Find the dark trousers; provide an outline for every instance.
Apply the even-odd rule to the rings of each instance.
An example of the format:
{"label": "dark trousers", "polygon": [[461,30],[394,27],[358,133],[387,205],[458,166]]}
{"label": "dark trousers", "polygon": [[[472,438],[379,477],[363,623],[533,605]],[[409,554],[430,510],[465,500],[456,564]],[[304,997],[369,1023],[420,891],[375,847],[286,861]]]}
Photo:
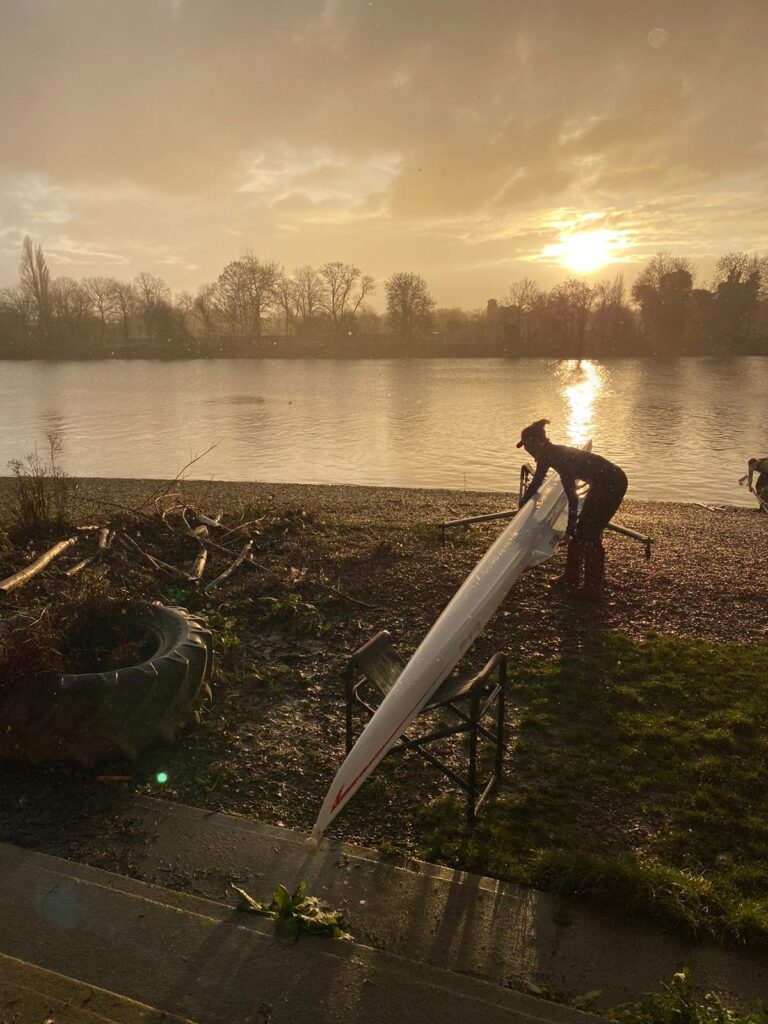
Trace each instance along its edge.
{"label": "dark trousers", "polygon": [[627,490],[628,482],[626,475],[619,467],[615,467],[612,471],[596,478],[590,484],[574,534],[574,539],[589,543],[599,543],[603,531],[619,507]]}

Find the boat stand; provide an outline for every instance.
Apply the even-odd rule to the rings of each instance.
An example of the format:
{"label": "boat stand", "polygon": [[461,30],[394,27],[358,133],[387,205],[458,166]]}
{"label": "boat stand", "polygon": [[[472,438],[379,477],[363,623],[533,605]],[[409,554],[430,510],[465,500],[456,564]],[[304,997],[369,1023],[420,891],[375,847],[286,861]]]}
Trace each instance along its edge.
{"label": "boat stand", "polygon": [[[427,703],[422,712],[438,710],[451,713],[459,721],[418,735],[402,736],[388,755],[413,751],[442,772],[466,794],[466,823],[472,829],[479,809],[492,791],[500,792],[502,786],[505,737],[505,706],[507,675],[507,656],[497,651],[480,671],[471,675],[451,674]],[[353,708],[358,707],[371,718],[376,709],[370,697],[386,697],[405,666],[393,646],[390,632],[383,629],[350,657],[345,673],[345,737],[347,754],[353,746]],[[468,759],[466,773],[461,774],[426,747],[436,741],[463,734],[468,735]],[[479,757],[481,740],[490,745],[493,752],[493,762],[488,779],[478,778],[480,772]]]}
{"label": "boat stand", "polygon": [[[447,528],[460,526],[465,527],[477,523],[512,518],[517,514],[524,494],[533,471],[529,465],[525,464],[521,467],[518,500],[518,507],[499,512],[446,521],[440,524],[442,543],[445,543],[445,532]],[[606,530],[628,538],[642,544],[644,548],[645,560],[651,559],[653,539],[636,531],[610,522],[606,527]]]}

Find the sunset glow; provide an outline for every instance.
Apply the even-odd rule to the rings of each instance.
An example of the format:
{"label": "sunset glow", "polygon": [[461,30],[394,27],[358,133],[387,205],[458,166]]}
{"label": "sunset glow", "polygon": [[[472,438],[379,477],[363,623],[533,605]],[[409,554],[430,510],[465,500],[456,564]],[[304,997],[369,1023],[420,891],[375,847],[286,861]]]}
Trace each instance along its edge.
{"label": "sunset glow", "polygon": [[598,270],[615,259],[615,236],[609,231],[579,232],[565,237],[558,245],[551,246],[545,255],[555,256],[563,266],[578,273],[586,274]]}

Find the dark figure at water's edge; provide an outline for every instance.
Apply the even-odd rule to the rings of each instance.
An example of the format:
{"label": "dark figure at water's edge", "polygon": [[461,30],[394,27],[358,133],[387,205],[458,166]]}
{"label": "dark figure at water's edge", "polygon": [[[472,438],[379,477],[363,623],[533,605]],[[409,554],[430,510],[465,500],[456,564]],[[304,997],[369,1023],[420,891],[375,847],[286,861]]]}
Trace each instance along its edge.
{"label": "dark figure at water's edge", "polygon": [[[748,465],[748,488],[762,501],[768,503],[768,457],[764,458],[754,458],[749,460]],[[758,473],[757,478],[753,488],[753,476]]]}
{"label": "dark figure at water's edge", "polygon": [[[621,504],[628,485],[627,476],[621,468],[599,455],[574,447],[553,444],[546,436],[545,427],[550,421],[541,419],[523,429],[517,448],[523,447],[536,461],[536,470],[524,496],[521,507],[537,492],[550,468],[558,473],[568,500],[569,513],[566,537],[569,541],[565,572],[556,583],[564,587],[569,595],[579,594],[594,601],[602,595],[605,563],[605,552],[602,542],[603,531]],[[588,483],[588,492],[579,515],[576,481]],[[582,565],[584,569],[584,585],[580,590]]]}

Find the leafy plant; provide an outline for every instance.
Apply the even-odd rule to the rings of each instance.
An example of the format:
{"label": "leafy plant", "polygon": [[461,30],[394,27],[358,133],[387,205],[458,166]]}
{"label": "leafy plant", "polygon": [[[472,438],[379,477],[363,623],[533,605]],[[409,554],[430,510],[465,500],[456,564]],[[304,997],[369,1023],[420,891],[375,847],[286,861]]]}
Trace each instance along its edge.
{"label": "leafy plant", "polygon": [[61,466],[59,460],[64,447],[59,435],[50,431],[47,435],[48,447],[47,457],[42,457],[36,448],[23,459],[11,459],[8,464],[15,479],[15,491],[12,513],[16,525],[25,532],[39,533],[51,528],[68,524],[71,518],[70,507],[72,492],[72,481]]}
{"label": "leafy plant", "polygon": [[268,917],[274,921],[276,939],[286,944],[292,944],[298,941],[301,931],[336,938],[351,939],[350,935],[343,931],[337,912],[324,909],[317,898],[306,895],[306,883],[301,881],[292,894],[282,885],[278,886],[269,902],[262,902],[255,900],[246,892],[236,886],[232,886],[239,898],[238,909]]}
{"label": "leafy plant", "polygon": [[243,642],[236,631],[240,628],[240,624],[236,616],[225,614],[210,607],[203,610],[208,625],[214,632],[214,643],[222,649],[226,649],[238,646]]}
{"label": "leafy plant", "polygon": [[279,623],[292,632],[319,635],[324,631],[325,627],[320,613],[314,605],[304,601],[298,593],[293,592],[278,598],[274,597],[264,597],[259,599],[259,603],[262,609],[262,618],[266,621]]}
{"label": "leafy plant", "polygon": [[165,594],[168,601],[177,606],[184,606],[188,600],[189,594],[189,590],[185,588],[173,585],[168,585],[165,589]]}
{"label": "leafy plant", "polygon": [[674,975],[671,984],[663,986],[664,992],[647,994],[637,1002],[623,1005],[607,1013],[608,1018],[620,1024],[768,1024],[768,1014],[764,1003],[758,1003],[751,1012],[741,1014],[727,1008],[719,996],[712,992],[707,993],[701,1001],[696,998],[689,969],[685,968],[680,972]]}

